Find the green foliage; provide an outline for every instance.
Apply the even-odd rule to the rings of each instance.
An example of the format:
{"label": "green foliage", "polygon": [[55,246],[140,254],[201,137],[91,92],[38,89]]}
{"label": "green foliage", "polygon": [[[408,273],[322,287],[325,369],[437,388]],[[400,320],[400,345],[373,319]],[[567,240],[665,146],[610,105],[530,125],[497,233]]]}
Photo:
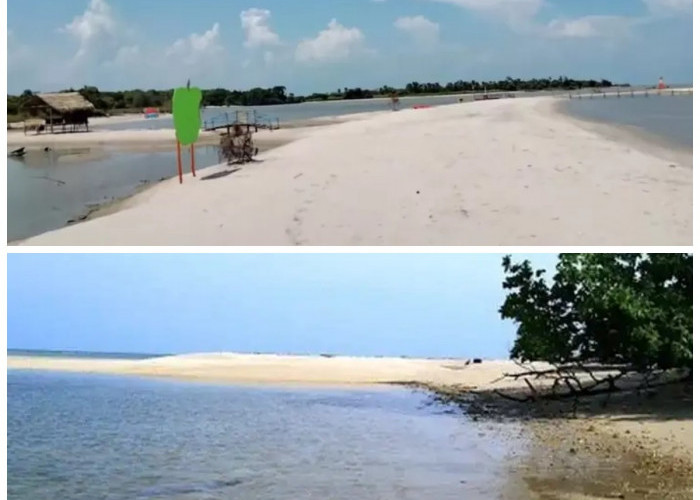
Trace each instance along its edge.
{"label": "green foliage", "polygon": [[552,280],[547,280],[543,270],[535,270],[529,261],[514,263],[510,257],[504,258],[503,267],[506,275],[503,285],[508,294],[500,310],[502,318],[513,320],[518,326],[516,339],[510,357],[529,361],[538,360],[560,363],[575,361],[630,364],[639,369],[692,367],[692,254],[561,254]]}
{"label": "green foliage", "polygon": [[[307,101],[372,98],[376,96],[399,95],[426,95],[465,92],[502,91],[566,90],[579,89],[585,87],[604,87],[613,86],[609,80],[574,80],[566,77],[523,80],[508,77],[504,80],[483,82],[461,80],[445,84],[411,82],[402,89],[397,89],[385,85],[377,89],[345,88],[329,93],[315,93],[305,97],[288,94],[284,86],[277,86],[270,88],[254,88],[246,91],[232,90],[221,88],[203,90],[202,106],[259,106],[297,103]],[[78,91],[97,108],[99,114],[111,113],[126,110],[139,112],[145,107],[155,107],[166,113],[172,109],[172,90],[149,90],[101,91],[95,86],[86,86]],[[33,95],[31,90],[25,90],[22,96],[8,96],[8,113],[21,113],[21,101]]]}

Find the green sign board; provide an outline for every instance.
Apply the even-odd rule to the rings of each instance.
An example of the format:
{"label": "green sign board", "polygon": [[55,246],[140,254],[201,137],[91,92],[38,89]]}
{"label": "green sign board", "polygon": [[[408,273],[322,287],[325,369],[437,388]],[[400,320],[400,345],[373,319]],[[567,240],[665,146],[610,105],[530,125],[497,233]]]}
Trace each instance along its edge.
{"label": "green sign board", "polygon": [[201,125],[200,106],[202,98],[202,93],[199,88],[189,87],[182,87],[174,90],[172,105],[173,117],[177,140],[181,145],[190,145],[195,143],[199,136]]}

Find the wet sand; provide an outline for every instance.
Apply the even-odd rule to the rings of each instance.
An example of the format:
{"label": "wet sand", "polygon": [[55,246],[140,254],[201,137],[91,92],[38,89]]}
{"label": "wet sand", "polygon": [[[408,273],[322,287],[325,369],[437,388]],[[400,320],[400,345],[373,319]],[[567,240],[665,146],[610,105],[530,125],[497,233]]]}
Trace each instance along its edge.
{"label": "wet sand", "polygon": [[557,99],[536,97],[448,105],[437,108],[384,113],[329,126],[303,128],[305,133],[289,144],[260,155],[258,162],[209,183],[166,181],[131,200],[129,209],[96,220],[31,238],[23,243],[33,245],[424,245],[680,245],[692,242],[692,158],[638,139],[607,136],[556,110]]}
{"label": "wet sand", "polygon": [[[455,405],[470,419],[499,423],[517,422],[524,424],[519,434],[531,445],[528,453],[516,466],[514,472],[533,494],[522,498],[536,499],[601,500],[607,498],[623,498],[628,500],[691,499],[693,460],[692,430],[693,424],[692,384],[679,383],[654,388],[648,391],[629,391],[582,398],[520,403],[509,401],[491,392],[491,386],[473,388],[451,385],[430,384],[422,387],[434,395],[437,403]],[[522,384],[519,388],[514,385],[506,389],[513,394],[529,394],[529,389]],[[537,379],[530,379],[537,386]]]}

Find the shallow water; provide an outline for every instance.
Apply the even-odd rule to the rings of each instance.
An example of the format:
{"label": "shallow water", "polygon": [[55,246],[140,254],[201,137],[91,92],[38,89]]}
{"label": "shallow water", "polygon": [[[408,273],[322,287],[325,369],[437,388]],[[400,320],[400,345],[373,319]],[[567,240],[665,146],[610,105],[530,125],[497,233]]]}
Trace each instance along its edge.
{"label": "shallow water", "polygon": [[[41,151],[31,151],[22,159],[8,158],[7,170],[8,190],[7,208],[8,212],[8,241],[18,240],[63,227],[68,221],[77,219],[95,206],[131,195],[139,186],[177,175],[175,152],[135,153],[94,148],[75,148],[67,150],[45,152]],[[218,148],[211,146],[201,146],[196,149],[196,162],[199,169],[218,164]],[[184,167],[189,167],[186,161]]]}
{"label": "shallow water", "polygon": [[113,353],[82,351],[67,351],[45,350],[23,349],[11,349],[7,348],[7,356],[21,356],[47,358],[66,358],[109,359],[130,360],[147,359],[157,357],[168,356],[168,354],[127,353]]}
{"label": "shallow water", "polygon": [[[232,113],[236,111],[251,112],[255,111],[262,120],[268,119],[279,120],[280,124],[311,119],[359,113],[382,111],[389,111],[392,107],[389,99],[378,98],[369,100],[345,100],[321,102],[307,102],[295,104],[249,107],[235,106],[229,107],[203,108],[202,113],[202,120],[205,121],[226,113]],[[161,118],[101,125],[95,127],[96,129],[109,130],[144,129],[156,129],[173,128],[172,117]],[[415,105],[424,105],[437,106],[458,103],[460,97],[453,95],[444,95],[440,96],[433,96],[402,98],[400,102],[401,107],[411,107]],[[470,98],[462,97],[465,101]]]}
{"label": "shallow water", "polygon": [[584,119],[634,127],[656,136],[672,145],[692,149],[693,142],[692,137],[693,126],[692,121],[692,94],[688,94],[673,96],[666,95],[660,96],[651,94],[647,98],[641,94],[636,97],[616,97],[585,99],[573,99],[565,103],[565,109],[574,115]]}
{"label": "shallow water", "polygon": [[517,451],[518,442],[459,415],[447,414],[425,404],[425,396],[404,390],[329,390],[250,388],[180,383],[148,379],[78,375],[9,370],[8,375],[8,496],[9,500],[180,499],[365,499],[457,499],[494,500],[510,487],[508,453]]}

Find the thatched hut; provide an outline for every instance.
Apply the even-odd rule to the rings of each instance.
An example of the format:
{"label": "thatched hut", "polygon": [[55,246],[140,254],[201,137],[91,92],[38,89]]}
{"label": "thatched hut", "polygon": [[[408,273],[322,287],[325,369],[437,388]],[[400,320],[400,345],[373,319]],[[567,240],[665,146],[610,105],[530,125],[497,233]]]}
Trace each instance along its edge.
{"label": "thatched hut", "polygon": [[64,93],[52,93],[36,94],[30,97],[23,105],[23,110],[35,117],[39,117],[45,120],[46,128],[52,133],[57,131],[64,132],[89,131],[88,118],[94,114],[95,110],[94,105],[77,92],[66,92]]}

